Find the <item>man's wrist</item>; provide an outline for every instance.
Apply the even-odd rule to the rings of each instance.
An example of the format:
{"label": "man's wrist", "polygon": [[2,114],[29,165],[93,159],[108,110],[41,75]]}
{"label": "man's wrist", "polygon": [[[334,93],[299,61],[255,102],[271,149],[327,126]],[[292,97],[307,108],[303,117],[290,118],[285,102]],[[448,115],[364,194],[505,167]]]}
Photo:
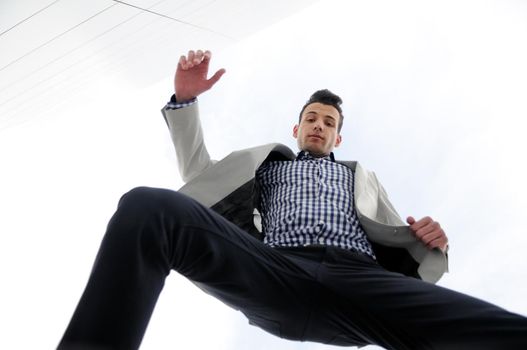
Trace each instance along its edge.
{"label": "man's wrist", "polygon": [[192,98],[188,100],[178,100],[175,95],[176,94],[173,94],[170,99],[166,106],[167,109],[178,109],[187,107],[197,102],[197,98],[195,97]]}
{"label": "man's wrist", "polygon": [[179,95],[173,94],[174,100],[175,98],[178,102],[183,103],[189,101],[190,101],[196,98],[198,96],[191,96]]}

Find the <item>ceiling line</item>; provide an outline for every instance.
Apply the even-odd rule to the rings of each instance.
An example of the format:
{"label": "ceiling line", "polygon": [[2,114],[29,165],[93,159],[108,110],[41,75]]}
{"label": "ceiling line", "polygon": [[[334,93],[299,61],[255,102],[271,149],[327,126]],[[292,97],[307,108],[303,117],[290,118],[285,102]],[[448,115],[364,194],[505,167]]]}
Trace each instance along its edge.
{"label": "ceiling line", "polygon": [[[141,15],[141,12],[137,12],[137,13],[92,38],[61,55],[53,59],[42,66],[34,70],[12,83],[0,88],[0,93],[7,89],[11,89],[15,85],[26,79],[36,73],[46,68],[56,62],[76,51],[84,47],[94,41],[104,36],[118,27],[132,20],[137,16]],[[37,85],[45,81],[54,77],[63,72],[61,71],[40,81]],[[0,103],[0,107],[6,103],[10,102],[14,98],[11,98]],[[161,0],[152,5],[155,6],[167,0]],[[85,59],[85,57],[81,60],[76,62],[72,66]],[[63,70],[67,70],[71,66]]]}
{"label": "ceiling line", "polygon": [[1,33],[0,32],[0,36],[1,36],[13,29],[19,25],[23,23],[36,15],[45,10],[59,1],[61,0],[55,0],[55,1],[51,3],[43,8],[34,13],[28,17],[17,23],[11,27]]}
{"label": "ceiling line", "polygon": [[[159,13],[146,9],[117,0],[111,0],[115,3],[107,7],[94,15],[70,28],[64,32],[56,36],[44,43],[26,53],[14,60],[10,62],[6,65],[0,68],[0,72],[4,70],[10,66],[26,57],[43,47],[76,28],[85,23],[116,5],[119,4],[132,7],[142,11],[175,21],[196,28],[207,31],[226,38],[230,40],[236,41],[235,39],[229,36],[219,32],[214,31],[214,30],[196,25]],[[53,4],[57,2],[61,0],[56,0]],[[47,6],[48,7],[52,5],[52,4]]]}
{"label": "ceiling line", "polygon": [[24,58],[28,56],[39,49],[45,46],[71,31],[83,24],[87,22],[95,17],[108,10],[112,7],[116,5],[117,4],[113,4],[95,14],[83,21],[77,24],[65,31],[57,35],[51,39],[31,50],[25,54],[12,61],[6,65],[0,68],[0,72],[17,62]]}
{"label": "ceiling line", "polygon": [[131,4],[118,0],[111,0],[117,3],[132,7],[142,11],[146,12],[165,18],[187,25],[216,34],[224,37],[231,40],[236,41],[236,39],[227,35],[205,27],[194,24],[165,15],[164,14],[153,11]]}
{"label": "ceiling line", "polygon": [[[88,57],[84,57],[58,72],[55,73],[41,80],[37,83],[28,88],[25,92],[32,90],[57,77],[69,70],[70,70],[82,62],[90,58]],[[137,12],[136,14],[120,23],[107,30],[103,33],[85,43],[70,51],[57,58],[45,65],[47,66],[76,50],[88,43],[116,29],[115,28],[144,13],[142,12]],[[25,104],[21,102],[18,107],[10,110],[6,108],[7,110],[6,115],[11,114],[6,119],[7,124],[8,123],[15,118],[17,113],[14,110],[24,109]],[[20,95],[15,95],[5,100],[0,102],[0,108],[20,98]],[[0,92],[10,87],[19,83],[19,80],[1,89]],[[155,6],[167,0],[160,0],[151,6]],[[151,25],[150,23],[137,30],[138,33],[144,28]],[[100,51],[104,51],[107,47],[111,47],[113,44],[109,43],[106,47],[101,49]],[[41,70],[44,66],[33,71],[32,73]],[[31,73],[22,78],[26,79]],[[157,17],[152,17],[154,22]],[[61,84],[65,81],[62,81],[57,84]],[[170,22],[164,22],[168,24]]]}
{"label": "ceiling line", "polygon": [[[32,90],[57,77],[63,74],[67,71],[72,69],[80,63],[90,58],[88,57],[83,57],[83,58],[55,73],[47,77],[35,84],[32,84],[29,88],[24,91],[25,92]],[[26,108],[24,103],[19,103],[16,108],[6,109],[7,111],[4,115],[12,114],[5,119],[8,122],[16,117],[17,112],[13,111]],[[0,102],[0,107],[6,105],[15,100],[20,98],[20,95],[15,95],[5,100]],[[117,25],[116,25],[109,30],[99,36],[106,34],[121,24],[127,22],[132,19],[142,14],[142,12],[138,12],[130,18]],[[65,82],[63,80],[56,84],[61,84]],[[160,0],[157,4],[162,2],[167,0]],[[105,47],[110,47],[113,45],[109,44]],[[10,85],[14,85],[19,82],[15,82]],[[105,50],[104,48],[99,51]],[[5,88],[1,89],[5,91]],[[145,25],[149,26],[150,24]]]}

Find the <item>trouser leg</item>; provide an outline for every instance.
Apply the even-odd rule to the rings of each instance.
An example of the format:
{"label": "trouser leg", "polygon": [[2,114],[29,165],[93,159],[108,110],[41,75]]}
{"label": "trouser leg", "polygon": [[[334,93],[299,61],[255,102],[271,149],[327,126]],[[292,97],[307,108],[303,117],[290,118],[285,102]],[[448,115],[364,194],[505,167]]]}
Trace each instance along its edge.
{"label": "trouser leg", "polygon": [[319,307],[314,312],[316,316],[310,324],[307,332],[314,340],[328,342],[338,345],[346,345],[358,338],[391,349],[443,349],[448,350],[465,349],[527,349],[527,318],[507,311],[494,305],[470,296],[399,274],[386,271],[371,259],[360,254],[330,248],[322,264],[318,279],[325,289],[321,292]]}
{"label": "trouser leg", "polygon": [[116,213],[109,224],[86,288],[59,347],[63,349],[135,349],[139,345],[166,277],[172,268],[187,277],[207,292],[246,314],[254,324],[280,337],[346,345],[374,343],[392,349],[525,349],[526,321],[523,317],[509,313],[491,304],[417,280],[385,271],[367,257],[338,249],[286,250],[269,248],[220,216],[187,197],[173,191],[139,188],[123,196]]}
{"label": "trouser leg", "polygon": [[[168,241],[169,237],[163,232],[165,223],[161,220],[155,202],[144,198],[146,190],[135,189],[122,197],[116,212],[110,221],[96,257],[87,285],[60,344],[58,349],[131,349],[138,348],[159,294],[163,287],[165,278],[169,272]],[[152,191],[151,196],[155,196]]]}
{"label": "trouser leg", "polygon": [[[307,262],[301,266],[256,239],[215,213],[189,198],[174,191],[146,188],[137,188],[124,195],[102,241],[89,281],[60,344],[59,349],[133,349],[138,348],[166,276],[174,269],[220,300],[245,313],[255,324],[272,333],[283,337],[298,338],[303,330],[311,302],[313,286],[312,272],[315,268]],[[288,321],[282,326],[278,320]]]}

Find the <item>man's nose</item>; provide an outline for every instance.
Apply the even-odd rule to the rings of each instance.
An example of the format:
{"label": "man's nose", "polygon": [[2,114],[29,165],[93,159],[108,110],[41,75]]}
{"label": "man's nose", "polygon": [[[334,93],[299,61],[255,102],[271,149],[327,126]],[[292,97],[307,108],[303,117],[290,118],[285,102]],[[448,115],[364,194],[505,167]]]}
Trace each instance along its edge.
{"label": "man's nose", "polygon": [[322,124],[318,122],[315,122],[313,125],[313,129],[315,130],[322,131],[323,127],[322,129]]}

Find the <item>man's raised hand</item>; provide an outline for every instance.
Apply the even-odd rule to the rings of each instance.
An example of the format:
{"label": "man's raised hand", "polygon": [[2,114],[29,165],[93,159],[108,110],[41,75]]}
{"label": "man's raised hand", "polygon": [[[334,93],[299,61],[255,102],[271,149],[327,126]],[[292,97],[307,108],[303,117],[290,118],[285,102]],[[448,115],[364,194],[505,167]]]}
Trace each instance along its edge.
{"label": "man's raised hand", "polygon": [[174,81],[176,100],[180,102],[187,101],[210,89],[221,77],[225,73],[225,69],[220,69],[209,79],[207,79],[209,64],[211,57],[211,52],[207,50],[208,51],[197,50],[195,53],[192,49],[187,56],[182,55],[179,61]]}

